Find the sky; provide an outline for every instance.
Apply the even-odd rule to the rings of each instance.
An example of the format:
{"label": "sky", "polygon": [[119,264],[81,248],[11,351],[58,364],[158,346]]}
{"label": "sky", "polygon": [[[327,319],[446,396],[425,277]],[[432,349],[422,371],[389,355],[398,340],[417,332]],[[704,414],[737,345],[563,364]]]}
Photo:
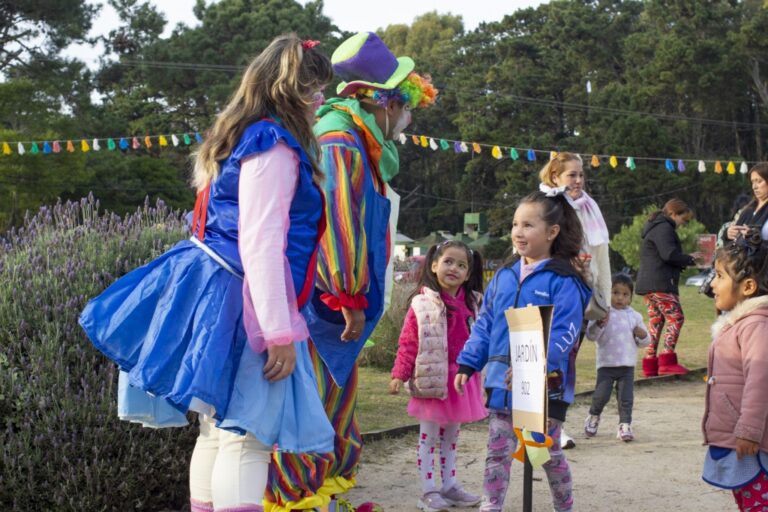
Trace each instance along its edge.
{"label": "sky", "polygon": [[[350,9],[350,5],[356,5],[352,0],[324,0],[324,13],[341,29],[347,31],[373,31],[391,24],[410,24],[418,15],[437,10],[441,14],[449,13],[462,16],[466,30],[472,30],[482,22],[499,21],[505,15],[526,7],[534,7],[546,2],[539,0],[398,0],[379,1],[373,3],[360,1],[358,9]],[[196,0],[150,0],[165,15],[168,21],[163,36],[167,37],[178,23],[183,23],[188,26],[196,26],[198,22],[192,10]],[[105,35],[120,24],[115,10],[101,1],[90,2],[103,5],[97,18],[93,20],[93,28],[89,36]],[[86,45],[72,45],[64,52],[66,56],[75,57],[86,62],[91,68],[96,68],[103,49],[99,47],[90,47]],[[298,0],[301,4],[306,4],[307,0]],[[295,29],[300,33],[300,26]]]}

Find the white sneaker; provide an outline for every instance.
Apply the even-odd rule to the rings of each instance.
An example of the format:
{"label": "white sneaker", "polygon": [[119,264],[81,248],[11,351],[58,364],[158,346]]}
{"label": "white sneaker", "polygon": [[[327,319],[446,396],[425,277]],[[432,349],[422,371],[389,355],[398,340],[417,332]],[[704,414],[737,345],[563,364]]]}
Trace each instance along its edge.
{"label": "white sneaker", "polygon": [[630,423],[621,423],[618,430],[617,434],[617,438],[625,442],[629,442],[634,440],[634,436],[631,427]]}
{"label": "white sneaker", "polygon": [[432,491],[423,495],[422,498],[418,500],[417,507],[424,512],[448,512],[451,506],[451,505],[444,500],[439,491]]}
{"label": "white sneaker", "polygon": [[560,443],[562,449],[570,449],[575,448],[576,444],[573,438],[567,434],[564,430],[561,430],[561,434]]}
{"label": "white sneaker", "polygon": [[597,433],[600,420],[600,415],[591,415],[591,414],[586,417],[584,424],[584,432],[587,437],[594,437]]}

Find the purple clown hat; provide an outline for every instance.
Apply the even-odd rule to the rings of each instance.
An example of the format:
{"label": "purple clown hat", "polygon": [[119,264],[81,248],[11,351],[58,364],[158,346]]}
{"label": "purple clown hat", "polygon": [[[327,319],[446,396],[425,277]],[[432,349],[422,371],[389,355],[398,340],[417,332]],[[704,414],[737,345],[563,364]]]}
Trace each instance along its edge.
{"label": "purple clown hat", "polygon": [[337,88],[337,93],[341,96],[349,96],[361,88],[388,90],[393,89],[401,83],[414,68],[414,61],[408,57],[396,57],[376,34],[372,32],[361,32],[347,39],[334,52],[331,59],[334,72],[344,80]]}

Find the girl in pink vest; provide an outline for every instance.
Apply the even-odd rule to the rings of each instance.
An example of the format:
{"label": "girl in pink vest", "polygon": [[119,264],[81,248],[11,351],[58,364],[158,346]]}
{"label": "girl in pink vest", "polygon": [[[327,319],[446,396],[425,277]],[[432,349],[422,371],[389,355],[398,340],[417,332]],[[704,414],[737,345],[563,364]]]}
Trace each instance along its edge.
{"label": "girl in pink vest", "polygon": [[768,510],[768,368],[768,346],[766,335],[768,331],[768,242],[762,241],[758,229],[754,229],[718,250],[715,265],[715,277],[712,282],[716,309],[725,312],[713,326],[713,341],[709,349],[706,403],[702,424],[705,444],[709,445],[704,464],[703,479],[714,486],[732,490],[740,511]]}
{"label": "girl in pink vest", "polygon": [[[454,506],[466,507],[478,504],[481,498],[464,490],[456,480],[456,448],[461,423],[477,421],[488,416],[482,397],[480,377],[475,376],[468,382],[463,395],[459,395],[451,384],[458,371],[457,357],[469,336],[470,329],[478,310],[483,287],[482,258],[461,241],[445,241],[430,248],[425,258],[417,288],[413,295],[399,340],[399,346],[389,387],[390,393],[397,394],[404,385],[412,397],[408,406],[408,414],[420,420],[420,429],[417,464],[422,485],[423,495],[416,505],[425,512],[439,512]],[[442,487],[436,487],[434,453],[439,440]]]}

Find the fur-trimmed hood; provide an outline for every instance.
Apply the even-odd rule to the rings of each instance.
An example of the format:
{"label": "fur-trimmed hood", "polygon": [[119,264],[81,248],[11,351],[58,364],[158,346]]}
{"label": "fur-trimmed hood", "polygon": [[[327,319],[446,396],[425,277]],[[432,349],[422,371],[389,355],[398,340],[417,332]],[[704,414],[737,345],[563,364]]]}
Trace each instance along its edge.
{"label": "fur-trimmed hood", "polygon": [[720,316],[711,327],[712,337],[716,338],[725,327],[729,327],[734,325],[741,319],[755,312],[760,309],[764,309],[759,314],[768,317],[768,295],[764,295],[744,300],[740,303],[732,310]]}

